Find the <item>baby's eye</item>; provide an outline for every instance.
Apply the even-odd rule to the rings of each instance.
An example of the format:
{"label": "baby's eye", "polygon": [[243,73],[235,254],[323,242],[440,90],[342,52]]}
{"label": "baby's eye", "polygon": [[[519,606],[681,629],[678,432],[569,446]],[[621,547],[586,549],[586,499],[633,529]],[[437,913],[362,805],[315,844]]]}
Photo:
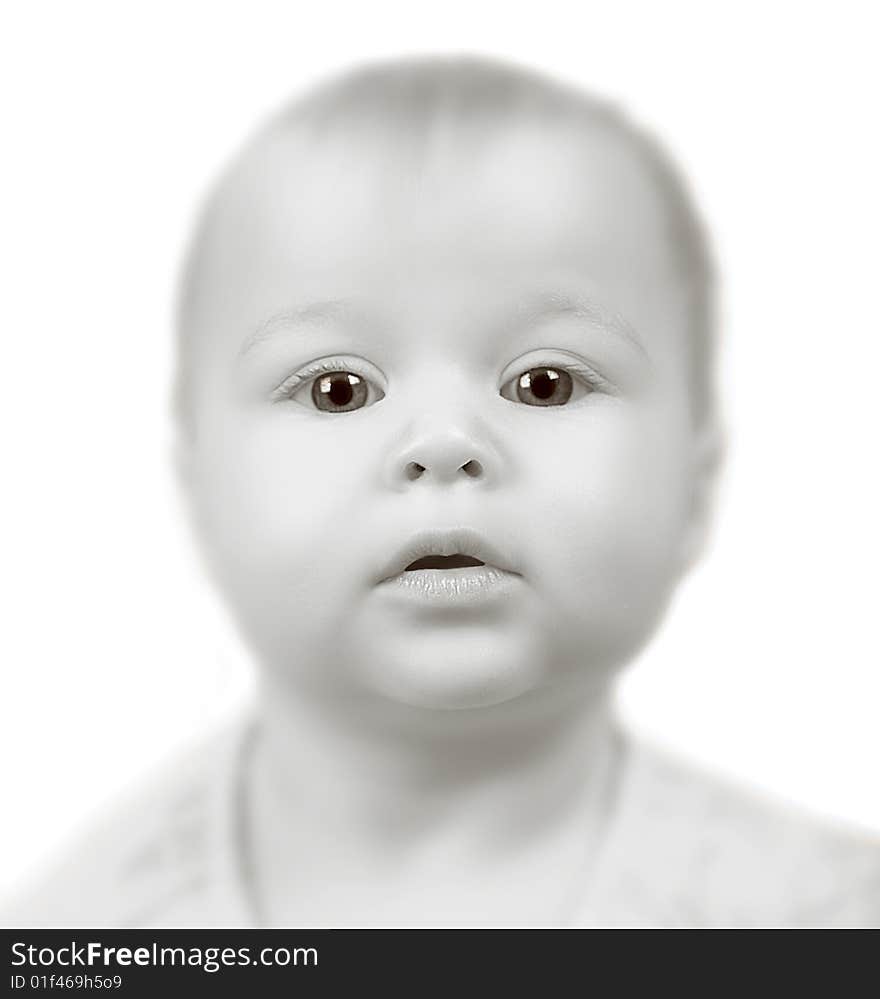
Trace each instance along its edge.
{"label": "baby's eye", "polygon": [[323,362],[310,369],[295,375],[277,388],[272,397],[277,401],[293,401],[308,408],[313,408],[325,413],[347,413],[359,410],[384,398],[384,392],[370,379],[335,362]]}
{"label": "baby's eye", "polygon": [[333,372],[313,379],[311,386],[311,398],[317,409],[326,412],[348,412],[359,409],[366,405],[369,395],[369,388],[365,379],[359,375],[352,372]]}
{"label": "baby's eye", "polygon": [[578,378],[574,378],[565,368],[538,366],[529,369],[510,381],[502,388],[501,393],[504,398],[534,406],[560,406],[569,402],[573,396],[577,399],[593,391],[593,387]]}

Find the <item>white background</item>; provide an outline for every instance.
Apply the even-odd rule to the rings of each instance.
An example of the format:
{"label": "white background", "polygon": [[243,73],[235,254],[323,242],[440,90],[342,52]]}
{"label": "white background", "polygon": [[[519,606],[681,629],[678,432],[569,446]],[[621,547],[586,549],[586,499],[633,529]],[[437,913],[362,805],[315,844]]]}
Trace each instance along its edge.
{"label": "white background", "polygon": [[686,583],[661,633],[622,685],[623,709],[660,742],[817,810],[880,830],[880,656],[878,652],[878,387],[880,380],[878,29],[866,4],[540,3],[521,13],[514,3],[250,3],[36,4],[8,7],[2,34],[0,237],[2,288],[3,627],[0,633],[0,783],[5,818],[0,829],[0,889],[52,851],[101,802],[225,711],[247,689],[248,672],[230,629],[193,563],[169,472],[168,388],[171,356],[170,318],[176,268],[197,198],[225,159],[261,118],[305,83],[364,57],[439,50],[511,56],[619,99],[664,137],[690,176],[714,234],[724,280],[724,391],[730,448],[713,545],[703,567]]}

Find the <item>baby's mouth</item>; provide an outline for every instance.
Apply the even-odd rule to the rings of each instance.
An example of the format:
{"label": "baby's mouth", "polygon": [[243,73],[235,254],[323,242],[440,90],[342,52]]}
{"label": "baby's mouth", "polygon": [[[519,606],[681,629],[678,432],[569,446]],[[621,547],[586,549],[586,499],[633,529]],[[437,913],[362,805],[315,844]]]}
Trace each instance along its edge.
{"label": "baby's mouth", "polygon": [[393,579],[406,580],[410,583],[428,580],[475,580],[489,577],[494,571],[519,575],[511,559],[475,529],[467,527],[455,527],[450,529],[428,529],[415,534],[392,555],[381,569],[376,580],[377,584]]}
{"label": "baby's mouth", "polygon": [[410,562],[394,576],[384,581],[384,586],[394,600],[401,600],[420,608],[478,608],[497,601],[503,602],[516,584],[518,574],[505,571],[475,556],[456,552],[449,555],[435,554],[423,555]]}
{"label": "baby's mouth", "polygon": [[431,569],[452,569],[483,566],[486,564],[475,557],[459,554],[453,554],[448,556],[438,555],[431,555],[420,558],[407,565],[404,571],[408,572]]}

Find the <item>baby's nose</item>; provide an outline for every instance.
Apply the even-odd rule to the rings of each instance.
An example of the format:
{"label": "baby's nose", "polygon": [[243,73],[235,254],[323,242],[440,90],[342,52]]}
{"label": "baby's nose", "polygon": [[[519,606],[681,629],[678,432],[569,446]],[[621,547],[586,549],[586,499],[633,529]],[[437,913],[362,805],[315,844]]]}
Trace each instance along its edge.
{"label": "baby's nose", "polygon": [[423,480],[437,484],[451,485],[464,480],[488,481],[493,465],[490,448],[470,434],[454,428],[437,429],[423,433],[392,456],[388,470],[391,488],[403,488],[416,480]]}

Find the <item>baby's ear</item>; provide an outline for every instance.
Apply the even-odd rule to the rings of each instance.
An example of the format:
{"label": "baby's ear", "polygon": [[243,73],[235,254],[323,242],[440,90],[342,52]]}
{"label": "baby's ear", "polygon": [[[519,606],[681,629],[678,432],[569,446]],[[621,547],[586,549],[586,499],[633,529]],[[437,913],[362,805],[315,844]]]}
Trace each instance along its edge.
{"label": "baby's ear", "polygon": [[197,459],[194,440],[188,430],[178,428],[170,443],[170,459],[177,488],[178,499],[184,516],[191,531],[191,535],[200,555],[204,555],[203,516],[200,506],[200,498],[197,486]]}
{"label": "baby's ear", "polygon": [[178,429],[174,434],[169,444],[169,456],[174,478],[178,489],[178,493],[184,504],[190,509],[192,502],[193,460],[192,443],[188,435]]}
{"label": "baby's ear", "polygon": [[197,545],[201,546],[199,531],[198,499],[195,487],[195,458],[193,444],[189,434],[178,429],[170,443],[169,456],[177,491],[177,498],[182,512]]}
{"label": "baby's ear", "polygon": [[683,576],[699,561],[704,552],[711,532],[719,474],[726,451],[726,440],[723,430],[716,421],[707,421],[704,425],[695,430],[692,448],[692,464],[690,505],[682,543],[680,569]]}
{"label": "baby's ear", "polygon": [[194,546],[194,552],[201,561],[202,568],[207,571],[209,576],[214,577],[215,569],[206,535],[205,515],[202,506],[202,499],[198,485],[197,457],[195,443],[188,429],[178,429],[170,443],[170,459],[176,484],[180,507],[190,531],[190,538]]}

